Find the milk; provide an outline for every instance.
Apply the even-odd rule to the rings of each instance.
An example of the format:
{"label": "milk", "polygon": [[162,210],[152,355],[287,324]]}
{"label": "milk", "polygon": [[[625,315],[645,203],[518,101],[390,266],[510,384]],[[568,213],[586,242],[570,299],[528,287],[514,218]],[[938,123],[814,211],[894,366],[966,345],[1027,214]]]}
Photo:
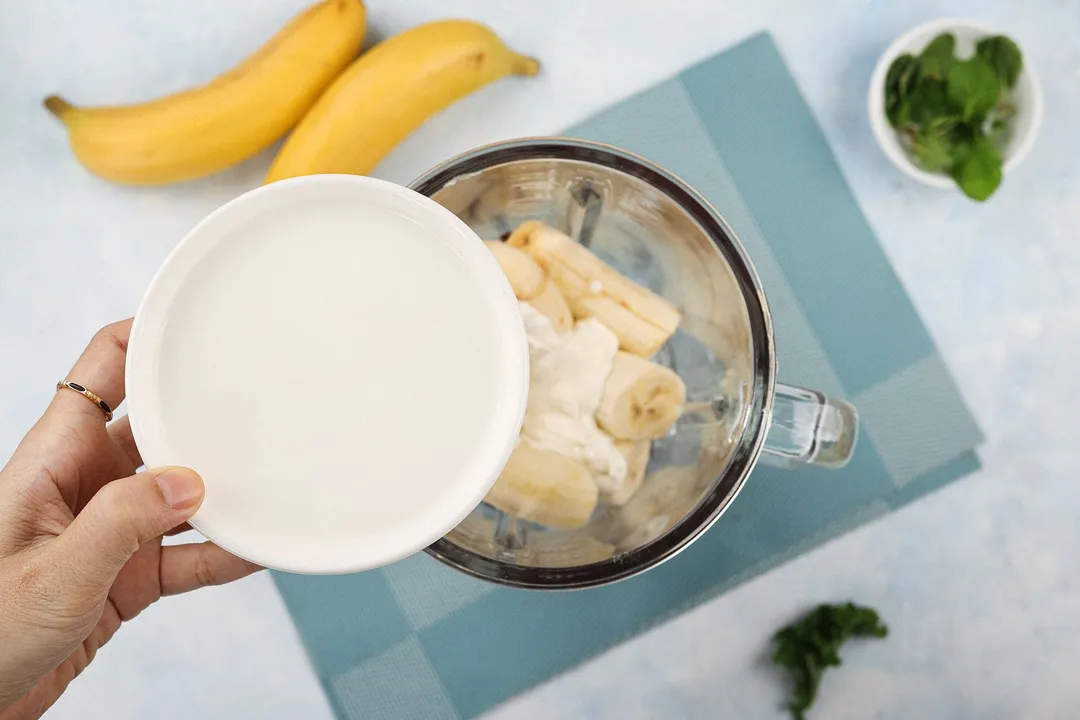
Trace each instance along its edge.
{"label": "milk", "polygon": [[192,522],[207,535],[240,554],[290,570],[333,573],[381,564],[423,547],[450,529],[478,502],[497,475],[520,424],[524,336],[504,312],[518,310],[500,272],[479,240],[455,226],[457,235],[411,206],[361,201],[354,193],[323,192],[306,194],[300,203],[279,199],[217,224],[205,250],[176,285],[157,341],[156,366],[142,400],[152,397],[165,436],[147,441],[159,454],[158,462],[191,466],[206,480],[206,500]]}

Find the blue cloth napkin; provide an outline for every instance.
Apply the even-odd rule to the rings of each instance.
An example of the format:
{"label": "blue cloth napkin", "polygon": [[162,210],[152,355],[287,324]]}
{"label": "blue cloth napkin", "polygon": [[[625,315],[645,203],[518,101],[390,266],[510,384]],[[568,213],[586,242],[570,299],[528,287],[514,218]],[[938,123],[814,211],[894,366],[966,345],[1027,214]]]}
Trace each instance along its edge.
{"label": "blue cloth napkin", "polygon": [[496,587],[454,572],[421,554],[383,569],[350,576],[316,577],[275,574],[275,579],[337,714],[348,720],[436,720],[474,717],[516,694],[644,630],[856,526],[883,515],[980,467],[973,450],[983,438],[946,368],[850,192],[824,138],[768,35],[758,35],[570,129],[566,134],[623,146],[671,169],[711,200],[743,241],[762,278],[774,316],[780,380],[851,398],[862,413],[863,433],[854,458],[842,472],[803,468],[797,473],[759,466],[727,513],[689,549],[655,570],[616,585],[573,593],[544,594]]}

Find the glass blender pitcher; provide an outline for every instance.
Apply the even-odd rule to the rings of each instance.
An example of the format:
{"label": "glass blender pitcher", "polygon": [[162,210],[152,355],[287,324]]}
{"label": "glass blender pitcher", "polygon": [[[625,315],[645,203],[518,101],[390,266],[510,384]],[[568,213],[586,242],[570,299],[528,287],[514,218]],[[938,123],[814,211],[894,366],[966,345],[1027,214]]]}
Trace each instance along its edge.
{"label": "glass blender pitcher", "polygon": [[791,466],[806,464],[841,468],[853,454],[858,432],[857,412],[848,402],[777,382],[773,329],[767,301],[752,263],[731,228],[698,192],[664,169],[618,148],[575,139],[541,138],[503,142],[466,153],[429,172],[409,186],[451,210],[484,239],[496,239],[528,220],[539,220],[565,232],[629,278],[674,302],[684,315],[678,330],[653,359],[677,372],[688,388],[684,413],[668,435],[653,442],[643,487],[622,507],[599,505],[586,526],[572,530],[552,529],[506,514],[485,503],[426,552],[452,567],[498,584],[533,589],[570,589],[602,585],[640,573],[675,555],[711,526],[732,503],[758,461]]}

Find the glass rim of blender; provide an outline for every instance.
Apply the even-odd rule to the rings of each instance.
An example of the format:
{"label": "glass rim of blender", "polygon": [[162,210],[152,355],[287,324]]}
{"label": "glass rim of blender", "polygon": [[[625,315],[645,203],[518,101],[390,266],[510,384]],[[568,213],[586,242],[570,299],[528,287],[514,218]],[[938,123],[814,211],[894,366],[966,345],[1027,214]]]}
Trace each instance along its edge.
{"label": "glass rim of blender", "polygon": [[676,203],[704,232],[730,268],[742,293],[751,331],[753,389],[743,411],[743,432],[709,491],[687,515],[651,542],[601,561],[575,566],[549,568],[514,564],[485,557],[460,546],[443,537],[424,551],[446,564],[475,577],[506,586],[538,590],[562,590],[591,588],[629,578],[655,567],[680,553],[719,519],[741,491],[764,446],[776,383],[776,362],[772,320],[760,279],[740,240],[711,203],[679,177],[654,162],[613,145],[567,137],[529,137],[490,143],[447,160],[410,183],[409,188],[429,197],[458,180],[498,166],[533,160],[563,160],[587,163],[625,174],[652,186]]}

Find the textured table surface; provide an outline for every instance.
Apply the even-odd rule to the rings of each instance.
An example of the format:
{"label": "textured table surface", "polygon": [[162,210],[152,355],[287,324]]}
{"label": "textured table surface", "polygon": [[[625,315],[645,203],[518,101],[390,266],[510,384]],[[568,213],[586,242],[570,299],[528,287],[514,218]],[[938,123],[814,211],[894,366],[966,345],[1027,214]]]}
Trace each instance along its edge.
{"label": "textured table surface", "polygon": [[[464,101],[416,133],[381,166],[377,175],[403,183],[444,158],[484,142],[514,136],[552,133],[760,29],[771,30],[838,157],[840,165],[989,438],[983,451],[984,471],[739,588],[499,708],[493,717],[780,717],[784,686],[765,661],[764,642],[771,632],[813,602],[851,598],[879,607],[893,630],[890,640],[850,649],[843,670],[826,680],[815,716],[833,718],[1074,718],[1080,697],[1074,669],[1080,650],[1080,455],[1071,412],[1080,404],[1080,231],[1080,176],[1075,131],[1080,114],[1080,10],[1072,2],[830,0],[819,2],[516,2],[448,0],[401,3],[370,1],[371,31],[382,36],[435,17],[466,16],[488,21],[514,46],[543,58],[546,72],[533,83],[502,83]],[[206,181],[157,190],[121,189],[93,179],[74,162],[57,125],[39,107],[41,96],[56,91],[82,102],[132,101],[204,81],[247,54],[306,0],[138,1],[23,3],[0,1],[0,247],[0,458],[6,458],[95,328],[131,313],[157,264],[191,225],[217,205],[258,183],[270,159],[266,154]],[[1047,118],[1033,153],[986,206],[916,185],[893,169],[874,145],[865,117],[865,90],[875,58],[891,39],[909,27],[936,16],[976,17],[1013,34],[1042,78]],[[255,577],[229,587],[168,600],[139,617],[114,640],[51,713],[54,718],[330,718],[329,710],[269,577]]]}

